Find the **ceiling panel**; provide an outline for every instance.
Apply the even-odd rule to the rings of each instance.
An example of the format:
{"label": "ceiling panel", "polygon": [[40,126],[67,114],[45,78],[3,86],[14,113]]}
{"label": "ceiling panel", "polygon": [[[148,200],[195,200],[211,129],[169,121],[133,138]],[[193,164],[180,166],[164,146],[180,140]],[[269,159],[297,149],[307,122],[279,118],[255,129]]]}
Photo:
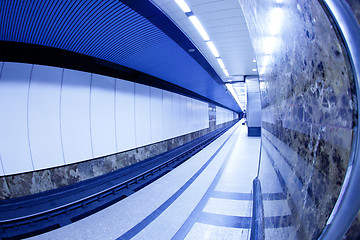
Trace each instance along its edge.
{"label": "ceiling panel", "polygon": [[198,18],[207,32],[210,38],[215,45],[231,77],[226,77],[217,61],[195,28],[191,23],[184,12],[178,7],[174,0],[154,0],[154,3],[166,13],[182,30],[192,40],[224,82],[230,80],[232,75],[250,75],[255,73],[251,70],[257,66],[253,61],[255,56],[247,26],[240,6],[237,0],[216,0],[212,1],[206,0],[185,0],[192,11]]}

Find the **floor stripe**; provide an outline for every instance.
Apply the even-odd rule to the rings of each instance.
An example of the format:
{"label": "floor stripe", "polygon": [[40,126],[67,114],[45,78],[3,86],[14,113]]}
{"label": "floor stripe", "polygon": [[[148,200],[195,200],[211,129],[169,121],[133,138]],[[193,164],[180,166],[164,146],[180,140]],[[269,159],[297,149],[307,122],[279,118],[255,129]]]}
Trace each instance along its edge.
{"label": "floor stripe", "polygon": [[238,127],[236,127],[225,141],[218,149],[209,159],[191,178],[176,192],[166,201],[150,214],[140,222],[122,235],[116,240],[123,240],[130,239],[133,237],[146,227],[153,221],[163,212],[182,194],[196,179],[206,168],[216,156],[225,145],[232,136]]}
{"label": "floor stripe", "polygon": [[229,160],[229,156],[232,152],[235,144],[235,140],[230,150],[227,152],[229,152],[215,177],[200,201],[190,215],[180,228],[172,238],[172,240],[180,239],[184,239],[185,237],[192,227],[201,213],[208,201],[212,193],[214,192],[215,188],[219,181],[222,175]]}
{"label": "floor stripe", "polygon": [[[281,174],[278,168],[276,167],[274,159],[273,159],[268,150],[264,145],[264,149],[266,154],[272,165],[279,182],[282,188],[285,193],[289,193],[289,190],[286,184],[284,179]],[[292,217],[295,219],[297,219],[299,218],[299,214],[295,203],[290,194],[289,197],[287,199],[289,206],[291,210]],[[303,233],[304,232],[303,227],[304,226],[298,225],[299,229],[297,231],[297,235],[299,239],[303,239],[304,238]],[[269,223],[268,222],[269,225],[268,226],[271,224]]]}
{"label": "floor stripe", "polygon": [[224,227],[239,228],[249,229],[251,226],[251,222],[252,218],[250,217],[229,216],[225,215],[216,214],[204,212],[202,212],[197,220],[197,222],[198,222],[211,225]]}
{"label": "floor stripe", "polygon": [[277,228],[288,227],[293,225],[292,223],[292,219],[291,215],[284,215],[286,216],[281,216],[265,217],[265,228]]}
{"label": "floor stripe", "polygon": [[[230,192],[214,191],[211,195],[212,198],[217,198],[235,200],[241,200],[252,201],[252,194],[250,193],[242,193]],[[262,196],[263,200],[283,200],[287,199],[287,197],[285,193],[262,193]]]}
{"label": "floor stripe", "polygon": [[[281,157],[291,169],[295,174],[301,183],[303,186],[305,181],[303,178],[295,169],[294,165],[289,161],[279,149],[269,138],[270,137],[268,137],[264,135],[264,136],[271,146],[278,152]],[[290,147],[286,146],[287,147],[289,148]]]}
{"label": "floor stripe", "polygon": [[252,199],[252,194],[250,193],[242,193],[230,192],[214,191],[211,195],[212,198],[218,198],[234,200],[244,200],[251,201]]}
{"label": "floor stripe", "polygon": [[283,200],[287,199],[287,197],[285,193],[262,193],[262,197],[263,201],[266,200]]}

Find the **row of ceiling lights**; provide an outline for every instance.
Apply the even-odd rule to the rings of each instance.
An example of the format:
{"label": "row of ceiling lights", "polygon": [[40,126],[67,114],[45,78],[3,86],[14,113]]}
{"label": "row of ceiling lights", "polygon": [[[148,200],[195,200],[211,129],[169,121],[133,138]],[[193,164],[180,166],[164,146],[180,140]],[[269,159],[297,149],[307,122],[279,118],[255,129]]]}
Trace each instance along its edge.
{"label": "row of ceiling lights", "polygon": [[225,75],[229,76],[228,70],[226,68],[214,44],[211,40],[204,28],[198,19],[191,10],[184,0],[174,0],[186,15],[197,30],[205,42],[216,59],[219,65],[222,69]]}
{"label": "row of ceiling lights", "polygon": [[[226,68],[221,58],[219,53],[216,48],[213,42],[211,41],[209,36],[202,25],[198,19],[191,10],[184,0],[174,0],[177,4],[186,15],[197,30],[205,42],[216,59],[219,65],[222,69],[224,73],[228,78],[229,74]],[[245,101],[245,104],[241,102],[238,95],[236,91],[231,83],[226,83],[225,85],[226,87],[242,110],[245,110],[246,106],[246,94],[242,97],[242,101]],[[257,71],[256,67],[251,71]],[[254,58],[253,62],[256,63],[256,61]]]}

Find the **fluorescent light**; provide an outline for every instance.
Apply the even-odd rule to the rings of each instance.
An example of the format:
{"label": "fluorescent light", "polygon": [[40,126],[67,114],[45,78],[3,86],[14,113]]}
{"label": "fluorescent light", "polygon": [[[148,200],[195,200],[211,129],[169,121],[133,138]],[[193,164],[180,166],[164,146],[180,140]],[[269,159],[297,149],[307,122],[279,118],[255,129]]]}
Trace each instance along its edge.
{"label": "fluorescent light", "polygon": [[227,70],[227,69],[224,68],[223,71],[226,76],[229,76],[229,74]]}
{"label": "fluorescent light", "polygon": [[269,65],[270,59],[270,55],[265,55],[262,59],[261,63],[263,67],[264,66],[265,67]]}
{"label": "fluorescent light", "polygon": [[255,72],[258,70],[254,68],[254,69],[251,70]]}
{"label": "fluorescent light", "polygon": [[188,6],[184,0],[175,0],[175,1],[182,10],[183,12],[188,13],[186,12],[191,12],[190,8]]}
{"label": "fluorescent light", "polygon": [[189,16],[189,18],[192,23],[200,34],[205,41],[209,41],[210,39],[208,35],[205,30],[196,16],[192,15],[193,16]]}
{"label": "fluorescent light", "polygon": [[220,57],[220,56],[215,46],[212,41],[208,41],[206,42],[212,53],[215,57],[216,58]]}
{"label": "fluorescent light", "polygon": [[221,58],[217,58],[217,60],[219,64],[222,69],[225,69],[225,66]]}
{"label": "fluorescent light", "polygon": [[279,49],[282,44],[282,39],[279,37],[267,37],[262,40],[263,48],[263,53],[267,54],[271,54],[275,52]]}
{"label": "fluorescent light", "polygon": [[273,8],[270,13],[269,31],[272,36],[278,35],[281,31],[283,22],[284,10],[281,8]]}
{"label": "fluorescent light", "polygon": [[235,100],[241,109],[241,105],[237,95],[234,89],[232,84],[228,84],[229,83],[225,84],[225,85]]}
{"label": "fluorescent light", "polygon": [[265,73],[266,69],[266,67],[261,67],[259,71],[260,76],[261,75]]}
{"label": "fluorescent light", "polygon": [[254,62],[256,62],[255,58],[252,62],[256,63]]}

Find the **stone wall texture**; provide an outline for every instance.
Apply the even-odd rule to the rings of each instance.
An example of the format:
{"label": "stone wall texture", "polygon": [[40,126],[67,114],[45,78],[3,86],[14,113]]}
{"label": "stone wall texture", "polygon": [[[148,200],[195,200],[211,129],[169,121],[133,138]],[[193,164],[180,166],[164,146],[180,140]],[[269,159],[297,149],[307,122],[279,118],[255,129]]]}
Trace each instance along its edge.
{"label": "stone wall texture", "polygon": [[357,121],[357,112],[355,86],[351,65],[348,58],[347,53],[336,29],[328,18],[319,2],[310,0],[300,1],[291,0],[286,1],[245,0],[240,1],[249,29],[257,55],[262,103],[262,135],[263,149],[261,158],[263,165],[267,161],[271,162],[272,167],[278,171],[276,176],[259,176],[263,184],[263,192],[271,191],[266,186],[271,186],[270,182],[279,182],[288,198],[288,203],[291,209],[292,221],[296,229],[298,239],[316,239],[324,228],[339,195],[350,158],[353,130]]}
{"label": "stone wall texture", "polygon": [[[359,211],[356,218],[354,220],[352,224],[349,228],[349,229],[343,238],[344,239],[360,239],[360,211]],[[360,1],[356,0],[345,0],[352,11],[360,28]]]}

